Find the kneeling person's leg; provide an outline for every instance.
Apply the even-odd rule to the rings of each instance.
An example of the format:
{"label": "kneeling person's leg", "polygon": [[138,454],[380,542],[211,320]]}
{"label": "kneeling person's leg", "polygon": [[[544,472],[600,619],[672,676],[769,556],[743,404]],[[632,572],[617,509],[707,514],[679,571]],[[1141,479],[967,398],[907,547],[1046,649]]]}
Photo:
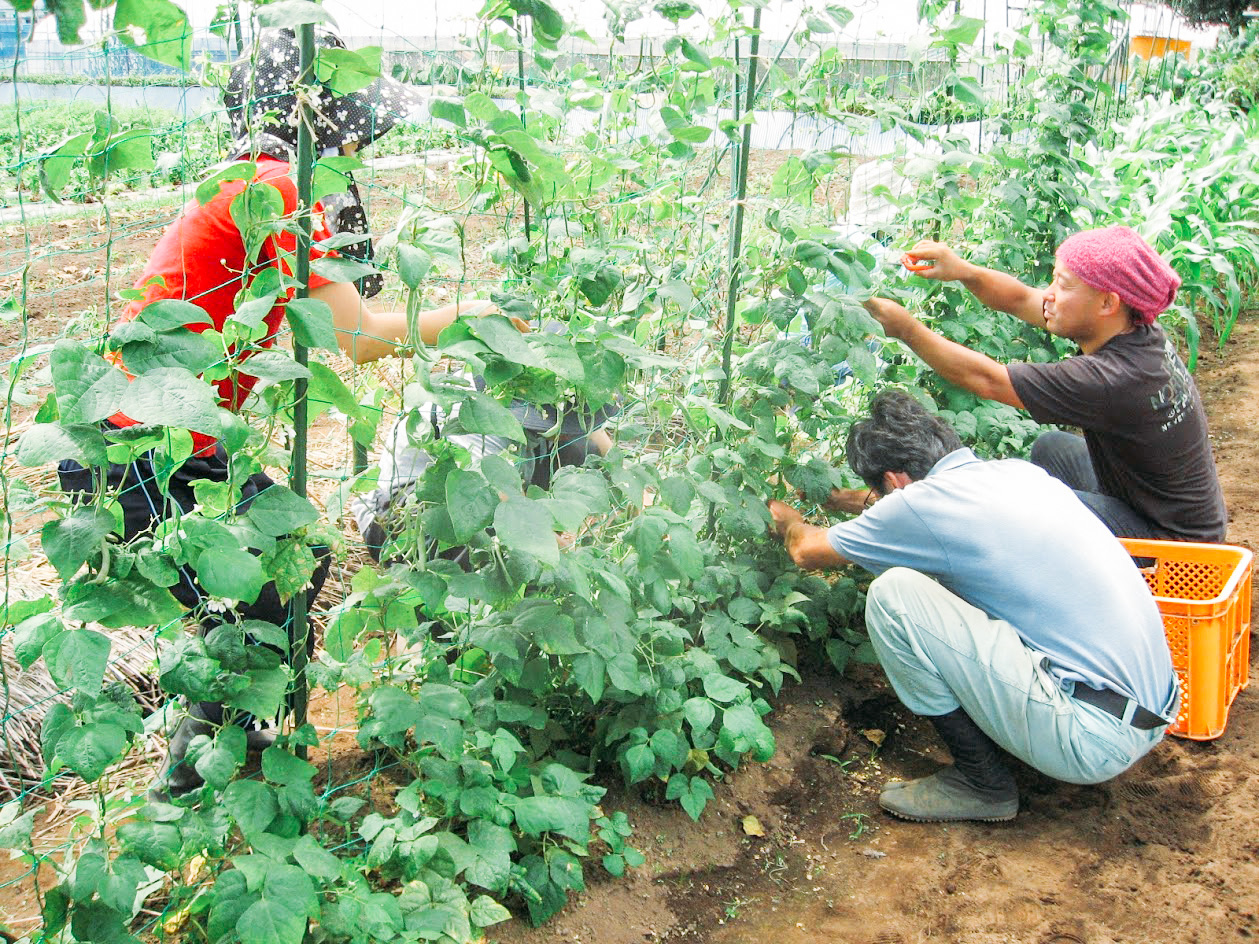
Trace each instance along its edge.
{"label": "kneeling person's leg", "polygon": [[875,650],[899,698],[915,713],[938,718],[960,707],[983,732],[1008,752],[1051,777],[1074,783],[1096,783],[1117,775],[1141,755],[1126,750],[1128,730],[1116,719],[1105,719],[1069,695],[1048,671],[1043,655],[1027,647],[1013,626],[1003,620],[993,619],[921,573],[897,567],[873,582],[867,598],[867,624]]}
{"label": "kneeling person's leg", "polygon": [[1032,445],[1030,461],[1073,489],[1078,497],[1107,527],[1114,535],[1126,537],[1164,539],[1174,537],[1120,499],[1102,493],[1085,440],[1078,435],[1052,429],[1040,435]]}
{"label": "kneeling person's leg", "polygon": [[1050,430],[1041,434],[1033,443],[1029,457],[1031,462],[1074,490],[1086,492],[1097,492],[1100,486],[1084,438],[1078,435],[1057,430]]}

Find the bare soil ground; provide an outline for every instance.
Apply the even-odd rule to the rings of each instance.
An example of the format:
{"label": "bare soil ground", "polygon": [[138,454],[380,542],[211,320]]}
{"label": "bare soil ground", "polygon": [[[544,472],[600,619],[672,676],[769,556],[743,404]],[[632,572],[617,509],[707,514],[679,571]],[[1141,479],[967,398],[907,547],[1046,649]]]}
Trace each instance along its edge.
{"label": "bare soil ground", "polygon": [[[542,930],[518,925],[494,930],[493,940],[506,944],[564,941],[604,944],[746,944],[840,944],[1225,944],[1259,935],[1259,684],[1240,692],[1223,736],[1207,743],[1168,738],[1129,772],[1106,784],[1085,787],[1061,784],[1020,765],[1021,813],[1012,823],[932,825],[901,822],[880,812],[876,796],[883,780],[920,777],[948,758],[929,726],[901,709],[876,667],[840,679],[827,671],[807,671],[802,685],[788,687],[770,719],[779,747],[770,763],[745,768],[729,778],[698,824],[679,811],[629,797],[628,813],[648,862],[627,882],[599,883]],[[1250,314],[1221,356],[1206,350],[1197,377],[1210,416],[1219,470],[1230,512],[1230,542],[1259,548],[1259,379],[1259,325]]]}
{"label": "bare soil ground", "polygon": [[[590,888],[543,929],[516,920],[491,930],[497,944],[688,942],[730,944],[771,939],[777,944],[915,944],[932,941],[966,944],[1223,944],[1259,934],[1259,684],[1241,692],[1223,737],[1205,743],[1168,739],[1125,776],[1096,787],[1060,785],[1024,767],[1018,771],[1024,809],[1012,824],[936,826],[898,822],[880,813],[875,798],[884,779],[921,776],[947,757],[929,729],[900,708],[876,667],[859,667],[842,679],[826,668],[805,667],[803,684],[787,686],[770,717],[779,748],[770,763],[747,766],[726,779],[699,824],[652,793],[612,788],[604,806],[628,811],[646,864],[619,881],[590,872]],[[103,330],[103,292],[130,283],[153,241],[151,210],[116,214],[109,229],[97,217],[0,230],[0,288],[32,287],[29,322],[0,323],[0,348],[8,360],[22,345]],[[1197,376],[1210,415],[1220,472],[1231,513],[1230,540],[1259,548],[1259,429],[1253,404],[1259,399],[1259,323],[1250,312],[1221,357],[1207,350]],[[354,711],[350,698],[324,696],[312,704],[312,720],[333,738],[318,758],[328,784],[343,784],[372,772],[372,763],[353,743]],[[20,863],[0,862],[0,913],[18,930],[36,926],[33,878]],[[326,417],[311,445],[319,496],[333,486],[348,458],[345,437]],[[36,829],[52,851],[75,833],[75,807],[54,802]],[[494,274],[482,254],[496,222],[468,218],[478,278]],[[397,182],[418,190],[443,187],[438,166]],[[8,424],[10,442],[31,419],[31,407],[18,405]],[[382,800],[396,788],[385,774],[363,787]],[[37,530],[38,520],[18,520],[16,531]],[[39,560],[15,566],[47,575]],[[341,579],[360,566],[361,556],[351,556]],[[132,776],[145,781],[152,771],[140,767]]]}

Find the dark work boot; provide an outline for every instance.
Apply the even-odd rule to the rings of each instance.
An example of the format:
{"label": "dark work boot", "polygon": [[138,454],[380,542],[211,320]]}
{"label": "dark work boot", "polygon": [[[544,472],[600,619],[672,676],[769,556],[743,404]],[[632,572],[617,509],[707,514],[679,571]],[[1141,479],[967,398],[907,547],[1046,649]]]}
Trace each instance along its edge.
{"label": "dark work boot", "polygon": [[217,726],[201,718],[195,705],[179,722],[169,739],[167,753],[157,778],[147,794],[150,801],[167,803],[191,793],[204,785],[204,780],[197,772],[191,761],[187,760],[187,752],[194,738],[201,735],[213,737]]}
{"label": "dark work boot", "polygon": [[[213,738],[224,722],[222,706],[214,703],[199,703],[192,706],[177,725],[169,740],[167,753],[157,778],[147,794],[151,801],[167,803],[200,789],[205,781],[197,772],[193,763],[187,760],[187,752],[193,740],[200,735]],[[247,721],[246,734],[247,751],[251,754],[260,754],[275,743],[277,731],[273,726],[260,727],[255,720],[246,716],[243,720]]]}
{"label": "dark work boot", "polygon": [[943,767],[933,775],[913,781],[885,785],[880,797],[880,805],[891,814],[904,819],[925,822],[973,820],[994,822],[1012,820],[1018,812],[1019,798],[1013,776],[1001,760],[997,746],[962,709],[958,708],[948,714],[930,719],[954,759],[954,765]]}

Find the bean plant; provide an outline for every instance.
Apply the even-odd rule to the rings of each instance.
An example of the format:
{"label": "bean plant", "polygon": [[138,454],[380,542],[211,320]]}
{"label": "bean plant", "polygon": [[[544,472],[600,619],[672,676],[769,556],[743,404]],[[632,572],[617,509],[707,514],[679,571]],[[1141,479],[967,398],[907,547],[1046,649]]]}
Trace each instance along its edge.
{"label": "bean plant", "polygon": [[[985,149],[940,128],[940,156],[898,160],[916,186],[884,246],[839,233],[815,194],[847,166],[849,154],[814,149],[788,158],[754,198],[738,186],[748,102],[913,128],[906,105],[835,87],[819,41],[811,66],[789,77],[770,54],[752,82],[753,8],[734,3],[702,39],[676,34],[649,67],[613,62],[607,75],[556,55],[569,27],[544,0],[490,0],[474,43],[527,60],[535,82],[510,103],[474,85],[434,103],[435,133],[458,145],[457,182],[468,207],[500,209],[509,221],[488,251],[504,278],[491,296],[503,314],[456,321],[431,349],[411,352],[400,411],[432,458],[382,567],[362,567],[325,621],[318,658],[296,677],[281,654],[300,651],[300,628],[227,620],[203,637],[195,625],[256,598],[268,579],[288,598],[307,586],[318,549],[344,540],[299,491],[277,484],[239,512],[240,485],[253,471],[285,461],[275,444],[304,434],[295,403],[339,416],[355,441],[375,442],[381,393],[350,386],[317,355],[307,363],[261,345],[263,316],[294,280],[269,268],[253,279],[222,331],[189,332],[189,304],[158,302],[108,339],[136,376],[130,381],[92,346],[64,339],[48,352],[47,398],[17,446],[17,461],[31,469],[68,457],[96,467],[150,453],[161,477],[189,458],[193,431],[216,437],[230,453],[230,480],[199,487],[197,508],[124,546],[109,489],[76,506],[50,495],[41,546],[62,582],[56,597],[6,605],[18,662],[43,665],[73,697],[49,711],[41,739],[50,774],[67,768],[95,787],[88,834],[51,867],[57,881],[42,892],[41,940],[122,942],[145,936],[209,942],[470,942],[514,911],[540,924],[583,889],[593,867],[618,876],[642,863],[626,813],[605,805],[615,779],[699,818],[729,775],[773,755],[772,702],[813,651],[839,669],[872,655],[862,629],[863,585],[854,574],[801,574],[766,535],[768,497],[818,504],[851,479],[843,471],[843,435],[872,393],[891,383],[914,389],[985,455],[1020,455],[1037,430],[1024,416],[944,385],[880,332],[860,303],[874,293],[895,293],[947,334],[1003,360],[1058,358],[1066,349],[1019,322],[983,311],[956,286],[915,287],[890,261],[917,235],[947,239],[977,259],[1034,281],[1048,278],[1055,245],[1076,228],[1119,220],[1140,226],[1183,270],[1188,292],[1171,318],[1190,337],[1201,306],[1224,337],[1254,276],[1250,119],[1222,97],[1203,114],[1164,95],[1132,100],[1113,126],[1091,121],[1123,11],[1106,0],[1036,0],[1027,21],[985,54],[1014,79],[998,99],[957,65],[978,54],[982,24],[924,2],[923,33],[948,55],[916,75],[923,102],[950,115],[981,113],[998,135]],[[398,789],[375,791],[324,782],[306,755],[321,739],[299,716],[249,770],[244,730],[228,725],[194,742],[187,757],[206,783],[188,802],[147,802],[115,774],[153,729],[126,688],[104,682],[112,626],[155,626],[156,675],[171,698],[215,702],[262,718],[290,712],[294,690],[354,693],[358,747]],[[581,410],[618,406],[610,454],[558,473],[549,492],[526,484],[509,454],[476,460],[425,425],[422,408],[435,403],[456,417],[447,430],[524,440],[511,400]],[[414,314],[434,278],[459,275],[466,252],[460,222],[410,209],[383,240],[380,263],[396,275]],[[142,147],[110,149],[120,131],[106,120],[75,146],[50,150],[41,169],[53,190],[81,165],[98,178],[146,162]],[[255,253],[266,234],[294,226],[269,184],[246,185],[231,208]],[[287,304],[287,330],[304,350],[336,349],[328,308],[301,298]],[[220,408],[210,385],[245,353],[263,385],[238,416]],[[15,802],[0,810],[0,843],[31,859],[34,809]],[[133,0],[116,16],[179,38],[168,0]],[[851,14],[832,5],[805,11],[795,36],[806,45],[844,26]],[[184,565],[193,566],[210,598],[190,613],[168,592]],[[313,168],[315,198],[340,190],[357,162],[328,158]],[[197,188],[198,201],[253,172],[242,163],[214,170]],[[266,14],[290,26],[321,19],[320,7],[292,0]],[[318,274],[349,282],[363,264],[324,258]],[[346,480],[333,505],[371,487],[371,474]],[[521,335],[506,315],[564,327]],[[120,410],[143,425],[104,432],[100,423]],[[450,381],[450,368],[484,377],[484,390]],[[688,4],[660,5],[675,22],[690,15]]]}

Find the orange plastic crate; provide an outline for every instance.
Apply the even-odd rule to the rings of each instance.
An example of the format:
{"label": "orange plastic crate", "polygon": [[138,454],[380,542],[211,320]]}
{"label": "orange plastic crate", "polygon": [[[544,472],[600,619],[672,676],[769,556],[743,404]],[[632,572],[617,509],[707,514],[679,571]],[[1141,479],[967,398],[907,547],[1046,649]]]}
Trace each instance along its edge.
{"label": "orange plastic crate", "polygon": [[1121,542],[1134,558],[1154,559],[1153,565],[1141,568],[1161,613],[1173,662],[1182,688],[1179,716],[1167,731],[1189,739],[1208,740],[1223,734],[1231,702],[1249,682],[1248,673],[1252,583],[1252,551],[1237,546],[1123,538]]}

